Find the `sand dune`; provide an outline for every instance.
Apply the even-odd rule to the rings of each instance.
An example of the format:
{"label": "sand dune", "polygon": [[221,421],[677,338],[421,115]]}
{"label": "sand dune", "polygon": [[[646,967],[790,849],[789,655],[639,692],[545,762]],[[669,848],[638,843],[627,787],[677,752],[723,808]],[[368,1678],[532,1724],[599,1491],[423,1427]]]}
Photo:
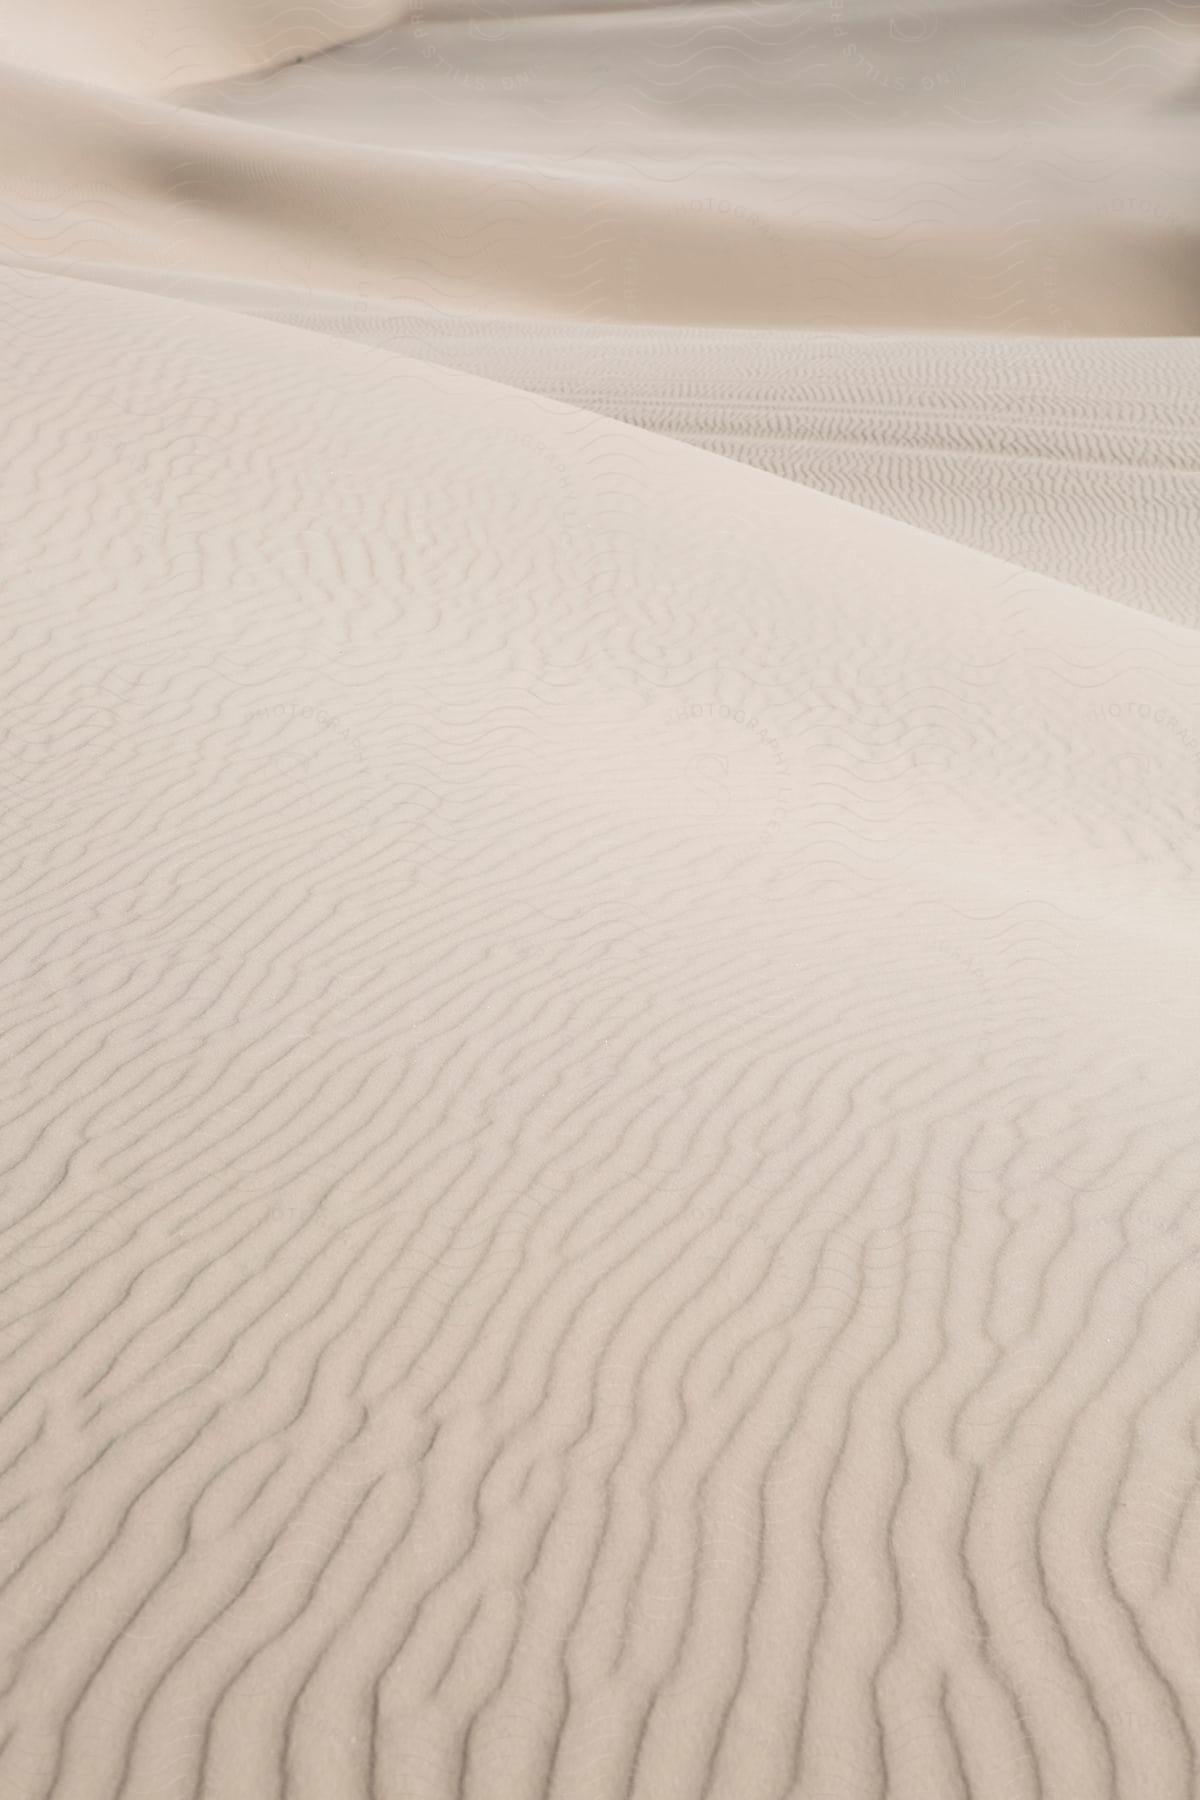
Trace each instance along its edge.
{"label": "sand dune", "polygon": [[781,332],[773,333],[559,325],[407,315],[310,296],[301,312],[278,307],[278,296],[242,295],[245,310],[498,379],[742,460],[1141,609],[1200,626],[1200,478],[1195,447],[1200,437],[1195,345],[1191,339],[1054,340]]}
{"label": "sand dune", "polygon": [[[1200,35],[1190,6],[1133,14],[1104,0],[1081,29],[1077,4],[916,7],[932,30],[845,0],[755,6],[720,4],[604,9],[588,14],[479,14],[456,22],[418,8],[398,27],[254,78],[175,83],[174,98],[87,84],[53,66],[5,71],[0,148],[10,172],[0,254],[152,266],[162,276],[267,279],[294,288],[331,288],[426,311],[717,325],[1138,336],[1196,331],[1200,225],[1198,113],[1178,104],[1200,61]],[[285,63],[290,11],[260,35],[263,62]],[[240,43],[225,56],[233,70],[249,52]]]}
{"label": "sand dune", "polygon": [[[0,745],[7,845],[0,869],[0,1797],[40,1800],[1188,1800],[1200,1792],[1200,1155],[1192,1094],[1200,1029],[1200,623],[1195,604],[1197,352],[1192,329],[1189,14],[1007,6],[411,12],[203,9],[178,3],[149,47],[144,18],[4,10],[4,503]],[[743,244],[765,212],[764,161],[726,172],[745,210],[674,228],[613,130],[621,108],[682,157],[681,197],[707,191],[694,145],[787,137],[789,83],[805,130],[847,132],[856,95],[867,171],[890,142],[941,141],[947,214],[894,240],[895,282],[866,268],[870,180],[836,281],[816,307],[822,222],[797,188],[777,190],[801,284],[784,292]],[[986,98],[1106,141],[1101,188],[1068,208],[1069,312],[995,302],[1014,239],[995,229],[1016,164],[999,170],[976,249],[962,235],[975,167],[945,148]],[[611,265],[569,264],[589,182],[654,246],[627,312]],[[1116,168],[1145,205],[1180,202],[1169,228],[1093,234]],[[815,73],[850,16],[862,56],[909,85],[824,87]],[[576,104],[576,168],[554,161]],[[172,20],[201,47],[182,75]],[[1000,80],[1000,47],[1035,67]]]}

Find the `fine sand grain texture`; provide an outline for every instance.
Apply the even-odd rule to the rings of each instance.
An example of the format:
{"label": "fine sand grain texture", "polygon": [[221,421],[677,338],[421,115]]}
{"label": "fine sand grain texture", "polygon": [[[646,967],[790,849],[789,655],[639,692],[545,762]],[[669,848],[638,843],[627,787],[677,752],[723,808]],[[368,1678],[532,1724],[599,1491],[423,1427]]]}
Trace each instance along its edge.
{"label": "fine sand grain texture", "polygon": [[788,0],[756,7],[230,6],[0,5],[1,558],[0,563],[0,1800],[1196,1800],[1200,1786],[1200,544],[1195,25],[1189,8]]}

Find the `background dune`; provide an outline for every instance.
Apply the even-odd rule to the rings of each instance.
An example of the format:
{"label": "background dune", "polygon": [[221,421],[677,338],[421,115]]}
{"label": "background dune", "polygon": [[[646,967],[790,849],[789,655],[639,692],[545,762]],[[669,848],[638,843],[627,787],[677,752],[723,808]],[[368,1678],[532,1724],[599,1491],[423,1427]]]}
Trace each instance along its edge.
{"label": "background dune", "polygon": [[53,4],[33,7],[6,0],[0,8],[0,61],[63,78],[149,95],[164,94],[186,83],[217,81],[267,70],[354,40],[402,17],[405,0],[324,0],[312,5],[293,0],[156,0],[153,5],[131,0],[96,7],[79,0],[53,0]]}
{"label": "background dune", "polygon": [[[1183,101],[1200,63],[1195,15],[1189,6],[1130,13],[1120,4],[984,5],[968,0],[887,14],[856,0],[719,0],[718,4],[452,16],[416,9],[397,26],[305,60],[318,19],[323,39],[351,14],[248,13],[209,80],[174,82],[174,100],[79,82],[78,60],[5,73],[0,148],[9,170],[3,253],[153,269],[157,276],[243,277],[300,289],[334,289],[423,311],[706,325],[1140,336],[1197,329],[1197,112]],[[233,78],[253,49],[275,73]]]}
{"label": "background dune", "polygon": [[0,951],[0,1796],[49,1800],[1189,1800],[1200,1791],[1200,1218],[1194,1090],[1199,1007],[1200,621],[1196,616],[1194,26],[1185,8],[807,5],[559,10],[136,9],[83,15],[0,12],[4,362]]}

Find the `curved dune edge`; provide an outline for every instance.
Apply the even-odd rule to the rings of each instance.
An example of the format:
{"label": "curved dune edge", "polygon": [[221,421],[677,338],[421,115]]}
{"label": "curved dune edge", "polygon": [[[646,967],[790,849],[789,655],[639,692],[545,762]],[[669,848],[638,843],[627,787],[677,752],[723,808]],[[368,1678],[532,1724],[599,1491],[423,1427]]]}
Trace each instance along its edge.
{"label": "curved dune edge", "polygon": [[[354,286],[363,297],[430,309],[608,321],[845,330],[960,331],[1063,337],[1173,335],[1199,331],[1200,209],[1193,173],[1200,159],[1195,100],[1200,51],[1195,8],[1175,0],[1133,10],[1118,0],[987,0],[783,0],[601,6],[590,0],[557,0],[553,8],[484,0],[449,8],[417,1],[398,25],[264,78],[177,91],[176,99],[224,127],[254,128],[289,228],[298,208],[287,190],[306,162],[341,203],[328,209],[304,283]],[[247,155],[252,139],[229,136],[230,153]],[[336,245],[342,267],[336,275],[324,252]]]}
{"label": "curved dune edge", "polygon": [[[71,260],[72,278],[159,293],[327,334],[462,370],[625,421],[814,487],[1025,568],[1186,625],[1200,626],[1200,475],[1193,446],[1200,438],[1200,356],[1193,338],[1058,339],[678,328],[416,314],[315,290]],[[23,256],[18,266],[54,274],[55,259]]]}
{"label": "curved dune edge", "polygon": [[403,0],[318,0],[311,5],[295,0],[157,0],[143,5],[136,0],[107,0],[99,7],[84,0],[49,0],[35,7],[4,0],[0,8],[0,61],[62,78],[106,85],[120,92],[162,96],[178,87],[244,78],[350,42],[395,21],[404,14]]}
{"label": "curved dune edge", "polygon": [[593,1796],[1094,1795],[1187,1800],[1197,1776],[1197,1152],[1187,1100],[1195,1063],[1196,633],[1051,582],[750,468],[464,374],[162,298],[6,271],[0,281],[10,351],[4,656],[7,823],[1,971],[5,985],[0,1791],[73,1800]]}
{"label": "curved dune edge", "polygon": [[[11,65],[0,50],[0,255],[8,261],[157,269],[160,280],[268,283],[427,313],[771,329],[946,331],[1047,337],[1181,335],[1199,330],[1200,200],[1192,175],[1200,145],[1185,76],[1200,54],[1194,18],[1178,7],[1126,27],[1104,7],[1082,32],[1071,0],[1040,9],[934,7],[933,70],[950,81],[897,112],[891,88],[847,70],[834,6],[642,6],[523,15],[504,24],[421,5],[397,25],[318,54],[375,12],[341,8],[241,14],[251,74],[202,70],[226,26],[221,12],[199,11],[194,75],[181,24],[169,93],[107,73],[128,39],[106,26],[106,49],[55,56],[18,36]],[[914,46],[875,19],[874,56],[910,69]],[[1021,20],[1044,15],[1044,32],[1028,41]],[[47,14],[66,38],[71,21],[55,4]]]}
{"label": "curved dune edge", "polygon": [[1200,441],[1200,355],[1195,339],[1164,338],[1085,340],[1015,337],[738,331],[438,318],[363,305],[348,311],[343,298],[196,282],[190,296],[468,371],[627,421],[789,478],[1043,574],[1190,626],[1200,625],[1200,477],[1194,445]]}

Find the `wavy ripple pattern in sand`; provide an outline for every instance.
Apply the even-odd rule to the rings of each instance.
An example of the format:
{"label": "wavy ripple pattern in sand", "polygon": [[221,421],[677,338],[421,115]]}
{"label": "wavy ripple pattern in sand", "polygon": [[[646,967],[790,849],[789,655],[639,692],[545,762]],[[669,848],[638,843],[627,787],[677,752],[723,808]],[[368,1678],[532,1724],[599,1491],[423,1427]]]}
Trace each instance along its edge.
{"label": "wavy ripple pattern in sand", "polygon": [[[1196,1790],[1197,1158],[1188,1100],[1196,1029],[1188,917],[1194,756],[1186,733],[1161,731],[1152,805],[1110,776],[1140,719],[1110,693],[1191,717],[1200,669],[1193,632],[1053,585],[788,484],[605,421],[595,458],[572,411],[417,362],[81,283],[6,275],[15,480],[6,515],[4,1003],[0,1789],[29,1800],[619,1796],[1188,1796]],[[748,840],[737,809],[696,804],[696,755],[761,790],[747,706],[786,750],[792,800],[766,845]],[[589,530],[624,548],[625,582],[577,560]]]}

